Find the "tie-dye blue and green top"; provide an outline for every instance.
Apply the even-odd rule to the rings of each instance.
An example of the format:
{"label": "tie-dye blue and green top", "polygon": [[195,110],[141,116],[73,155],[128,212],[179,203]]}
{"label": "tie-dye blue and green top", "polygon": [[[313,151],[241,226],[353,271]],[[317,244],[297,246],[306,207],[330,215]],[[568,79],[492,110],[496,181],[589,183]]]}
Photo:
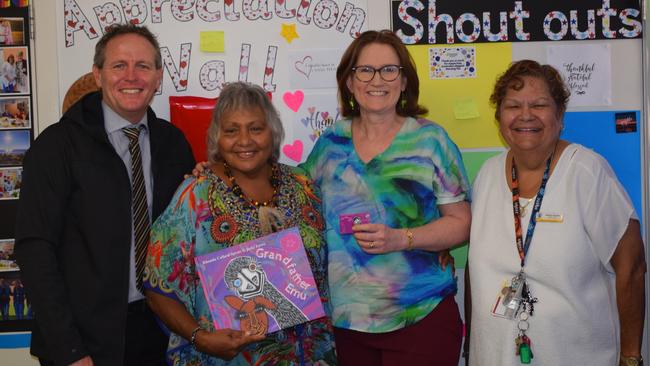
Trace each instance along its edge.
{"label": "tie-dye blue and green top", "polygon": [[321,190],[323,215],[326,221],[326,239],[329,251],[329,264],[328,273],[334,326],[372,333],[389,332],[417,322],[431,312],[443,298],[456,292],[456,283],[450,265],[444,271],[439,266],[437,253],[423,250],[401,251],[378,255],[368,254],[361,250],[353,236],[339,233],[339,215],[368,212],[373,223],[383,223],[392,228],[418,227],[441,217],[438,206],[470,199],[470,187],[458,149],[441,126],[427,120],[408,117],[388,148],[365,164],[358,156],[352,142],[351,119],[339,120],[321,135],[307,160],[302,166]]}

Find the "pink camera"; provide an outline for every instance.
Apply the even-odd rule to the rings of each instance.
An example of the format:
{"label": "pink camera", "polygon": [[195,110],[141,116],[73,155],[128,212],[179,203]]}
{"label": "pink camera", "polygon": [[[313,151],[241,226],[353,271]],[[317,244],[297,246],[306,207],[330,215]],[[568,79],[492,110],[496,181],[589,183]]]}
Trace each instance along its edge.
{"label": "pink camera", "polygon": [[340,226],[340,234],[352,234],[353,232],[352,228],[354,225],[370,223],[370,214],[366,212],[361,213],[347,214],[343,214],[339,216]]}

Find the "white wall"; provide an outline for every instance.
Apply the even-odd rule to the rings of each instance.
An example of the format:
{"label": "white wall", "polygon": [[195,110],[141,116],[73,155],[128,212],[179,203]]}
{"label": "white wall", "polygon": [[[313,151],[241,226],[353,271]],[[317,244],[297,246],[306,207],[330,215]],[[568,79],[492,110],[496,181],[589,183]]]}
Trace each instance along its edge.
{"label": "white wall", "polygon": [[34,102],[37,107],[37,113],[35,116],[36,126],[35,133],[42,131],[46,126],[57,121],[60,115],[58,76],[57,72],[58,68],[57,46],[56,38],[58,31],[55,22],[56,17],[52,16],[56,11],[56,1],[32,1],[34,19],[33,48],[34,48],[32,60],[35,61],[35,70],[34,75],[36,95]]}

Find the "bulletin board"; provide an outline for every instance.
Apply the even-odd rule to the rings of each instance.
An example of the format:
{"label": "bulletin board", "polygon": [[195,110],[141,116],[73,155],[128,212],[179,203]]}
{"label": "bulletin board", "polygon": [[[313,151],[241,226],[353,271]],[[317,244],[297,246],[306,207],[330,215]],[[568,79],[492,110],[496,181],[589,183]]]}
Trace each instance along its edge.
{"label": "bulletin board", "polygon": [[[421,86],[421,101],[430,111],[428,117],[442,125],[460,148],[471,180],[482,163],[506,148],[499,135],[493,107],[488,102],[495,79],[515,60],[532,59],[555,66],[563,75],[573,94],[564,119],[565,125],[561,138],[592,148],[607,159],[630,196],[639,216],[643,211],[641,148],[641,80],[638,76],[641,70],[642,19],[638,1],[631,0],[531,1],[495,1],[478,3],[474,1],[391,1],[391,27],[408,47],[416,62]],[[467,247],[461,247],[453,251],[457,266],[463,268],[466,260]]]}
{"label": "bulletin board", "polygon": [[343,51],[356,36],[367,28],[368,16],[368,1],[323,0],[315,1],[221,1],[209,0],[189,1],[183,0],[159,1],[57,0],[59,85],[61,98],[75,79],[91,70],[94,46],[103,33],[104,29],[112,24],[128,22],[147,25],[158,38],[163,58],[164,75],[162,84],[151,105],[159,117],[169,120],[169,96],[193,96],[216,98],[225,82],[246,81],[261,85],[269,93],[285,124],[286,136],[281,157],[282,161],[294,165],[305,159],[319,134],[338,117],[335,71]]}
{"label": "bulletin board", "polygon": [[[499,0],[478,3],[470,0],[390,0],[380,5],[373,3],[373,14],[387,14],[384,21],[373,20],[374,27],[393,29],[407,46],[416,63],[421,86],[421,103],[429,109],[427,117],[443,126],[459,147],[471,179],[484,161],[506,148],[498,133],[493,109],[488,102],[494,80],[512,61],[527,58],[556,65],[573,88],[562,137],[594,149],[608,160],[630,195],[639,215],[643,212],[641,184],[642,82],[638,75],[641,69],[642,20],[638,0],[517,1]],[[169,118],[168,96],[187,96],[216,97],[226,81],[244,80],[261,85],[270,93],[285,125],[286,136],[281,155],[282,162],[294,165],[304,160],[322,131],[339,118],[334,73],[342,52],[358,33],[367,29],[369,20],[368,1],[321,0],[307,1],[157,1],[59,0],[57,4],[60,93],[61,98],[71,83],[90,69],[94,45],[105,27],[118,22],[145,24],[159,37],[164,65],[163,83],[152,105],[159,117]],[[457,267],[463,269],[466,259],[466,246],[453,250]]]}
{"label": "bulletin board", "polygon": [[31,28],[30,9],[26,0],[20,1],[0,1],[0,332],[9,332],[30,330],[32,312],[22,284],[20,270],[14,257],[14,231],[16,210],[20,192],[22,177],[22,164],[25,153],[31,144],[34,136],[31,57]]}

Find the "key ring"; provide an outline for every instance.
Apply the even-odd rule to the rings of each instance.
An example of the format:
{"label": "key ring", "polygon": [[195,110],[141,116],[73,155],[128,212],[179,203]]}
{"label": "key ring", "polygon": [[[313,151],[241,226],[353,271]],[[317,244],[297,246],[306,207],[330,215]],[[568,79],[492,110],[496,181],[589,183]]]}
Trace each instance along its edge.
{"label": "key ring", "polygon": [[528,318],[529,320],[529,315],[527,312],[523,311],[524,312],[521,312],[519,316],[519,320],[517,325],[518,329],[520,332],[524,332],[528,330],[530,325],[529,326]]}
{"label": "key ring", "polygon": [[529,325],[528,321],[524,320],[520,320],[517,325],[519,331],[524,332],[528,330],[529,329]]}

